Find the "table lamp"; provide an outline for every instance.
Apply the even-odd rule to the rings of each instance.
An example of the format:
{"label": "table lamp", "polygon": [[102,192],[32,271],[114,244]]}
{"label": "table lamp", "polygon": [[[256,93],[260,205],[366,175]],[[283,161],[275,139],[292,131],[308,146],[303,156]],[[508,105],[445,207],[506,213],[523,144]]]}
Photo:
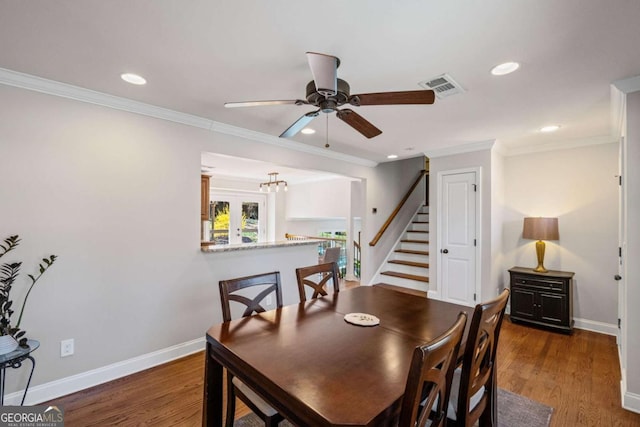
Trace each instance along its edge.
{"label": "table lamp", "polygon": [[534,271],[544,273],[549,271],[543,266],[545,248],[545,244],[544,240],[559,240],[558,222],[558,218],[530,217],[524,218],[523,233],[523,238],[528,239],[537,240],[536,247],[537,260],[538,264]]}

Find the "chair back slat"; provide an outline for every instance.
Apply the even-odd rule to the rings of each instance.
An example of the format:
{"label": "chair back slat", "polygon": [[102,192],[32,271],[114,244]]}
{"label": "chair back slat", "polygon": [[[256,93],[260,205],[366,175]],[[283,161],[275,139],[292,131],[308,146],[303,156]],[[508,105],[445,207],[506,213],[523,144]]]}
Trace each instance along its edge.
{"label": "chair back slat", "polygon": [[[223,321],[227,322],[232,319],[230,302],[233,301],[244,305],[245,307],[242,317],[250,316],[254,313],[260,313],[266,310],[260,303],[269,295],[275,292],[276,298],[276,307],[279,308],[283,306],[280,274],[279,272],[268,273],[220,281],[219,283],[221,303],[222,307]],[[261,287],[268,286],[253,297],[234,293],[245,289],[259,286]]]}
{"label": "chair back slat", "polygon": [[296,272],[300,301],[303,302],[307,300],[305,287],[310,287],[313,291],[312,299],[327,295],[327,283],[332,280],[334,292],[339,292],[339,272],[337,263],[332,262],[305,267],[297,268]]}

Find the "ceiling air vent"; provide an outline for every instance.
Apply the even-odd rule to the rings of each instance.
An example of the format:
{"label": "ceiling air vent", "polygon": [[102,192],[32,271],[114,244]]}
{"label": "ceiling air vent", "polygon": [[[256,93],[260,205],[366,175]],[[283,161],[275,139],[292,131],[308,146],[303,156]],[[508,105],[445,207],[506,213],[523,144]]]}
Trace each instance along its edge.
{"label": "ceiling air vent", "polygon": [[465,92],[464,90],[458,83],[454,81],[452,77],[447,74],[442,74],[442,75],[417,83],[424,88],[433,90],[438,99],[440,99],[456,94]]}

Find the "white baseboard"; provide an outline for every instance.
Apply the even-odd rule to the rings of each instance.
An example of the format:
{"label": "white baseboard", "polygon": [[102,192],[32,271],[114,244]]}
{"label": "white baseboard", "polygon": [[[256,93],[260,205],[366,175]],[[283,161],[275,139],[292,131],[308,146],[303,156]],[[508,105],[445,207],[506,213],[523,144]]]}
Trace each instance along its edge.
{"label": "white baseboard", "polygon": [[[35,386],[29,388],[25,401],[25,405],[34,405],[85,389],[163,364],[182,357],[201,351],[205,349],[205,337],[180,344],[89,371]],[[5,395],[4,405],[20,405],[24,390]]]}
{"label": "white baseboard", "polygon": [[429,299],[433,299],[438,300],[440,299],[440,294],[438,291],[434,290],[428,290],[427,295]]}
{"label": "white baseboard", "polygon": [[626,377],[623,372],[621,386],[622,407],[627,410],[638,413],[640,413],[640,395],[635,393],[628,392],[626,385]]}
{"label": "white baseboard", "polygon": [[578,329],[586,330],[614,336],[618,336],[619,331],[617,325],[613,324],[609,324],[601,322],[583,319],[575,318],[574,321],[574,327]]}

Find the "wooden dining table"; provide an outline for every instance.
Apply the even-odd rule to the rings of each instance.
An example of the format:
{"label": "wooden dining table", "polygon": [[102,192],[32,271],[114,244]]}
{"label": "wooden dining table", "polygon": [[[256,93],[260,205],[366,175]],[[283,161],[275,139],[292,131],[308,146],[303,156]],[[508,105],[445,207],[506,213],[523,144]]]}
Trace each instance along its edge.
{"label": "wooden dining table", "polygon": [[[207,331],[203,419],[203,426],[223,426],[223,368],[227,369],[253,389],[295,426],[388,426],[398,415],[413,351],[416,347],[436,338],[453,324],[461,310],[471,316],[473,308],[448,303],[377,286],[360,286],[306,302],[215,325]],[[343,317],[349,313],[366,313],[380,318],[379,325],[366,327],[347,323]],[[469,330],[465,330],[464,343]]]}

